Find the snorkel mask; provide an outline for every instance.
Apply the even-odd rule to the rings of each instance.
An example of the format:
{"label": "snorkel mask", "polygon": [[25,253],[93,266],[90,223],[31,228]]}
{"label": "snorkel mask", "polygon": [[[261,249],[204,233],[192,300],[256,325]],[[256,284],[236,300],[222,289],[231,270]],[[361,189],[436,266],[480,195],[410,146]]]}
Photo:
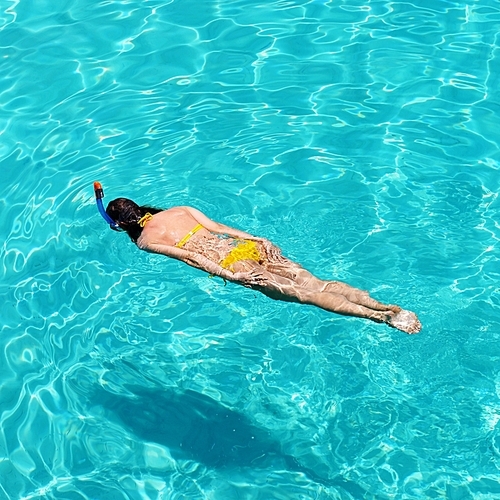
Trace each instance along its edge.
{"label": "snorkel mask", "polygon": [[102,200],[104,196],[102,185],[96,181],[94,184],[94,189],[97,207],[99,212],[103,218],[110,226],[110,228],[116,231],[122,231],[118,224],[107,214],[103,206]]}

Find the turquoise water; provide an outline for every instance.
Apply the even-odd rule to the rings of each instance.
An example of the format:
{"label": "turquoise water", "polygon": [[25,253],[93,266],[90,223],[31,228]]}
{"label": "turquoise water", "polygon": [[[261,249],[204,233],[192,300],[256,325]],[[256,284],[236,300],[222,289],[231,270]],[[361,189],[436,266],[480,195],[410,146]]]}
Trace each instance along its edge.
{"label": "turquoise water", "polygon": [[[0,15],[0,147],[2,247],[0,365],[0,499],[423,499],[500,499],[500,370],[499,205],[500,2],[493,0],[395,2],[381,1],[102,1],[8,1],[2,4]],[[418,313],[424,326],[419,336],[409,336],[379,325],[295,304],[277,303],[246,289],[224,284],[177,262],[139,252],[124,236],[110,231],[95,211],[92,181],[102,181],[107,200],[120,196],[159,206],[191,204],[217,220],[274,240],[287,254],[321,277],[341,279]]]}

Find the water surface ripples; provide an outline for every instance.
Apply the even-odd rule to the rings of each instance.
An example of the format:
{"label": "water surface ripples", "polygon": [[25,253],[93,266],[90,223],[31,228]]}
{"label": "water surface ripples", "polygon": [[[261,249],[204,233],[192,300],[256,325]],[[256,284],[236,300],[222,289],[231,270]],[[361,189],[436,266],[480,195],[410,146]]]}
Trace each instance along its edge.
{"label": "water surface ripples", "polygon": [[[0,499],[313,498],[493,498],[499,495],[500,440],[499,309],[499,134],[497,125],[500,65],[497,1],[475,2],[305,1],[103,1],[90,4],[77,0],[61,2],[7,2],[0,11],[1,80],[0,165],[4,181],[0,188],[2,245],[0,289],[4,300],[0,341]],[[140,253],[122,236],[108,230],[95,211],[92,181],[101,180],[108,200],[121,195],[158,206],[193,204],[213,218],[274,240],[285,252],[322,277],[339,278],[418,312],[424,325],[422,334],[411,338],[377,325],[291,304],[277,303],[157,256]]]}

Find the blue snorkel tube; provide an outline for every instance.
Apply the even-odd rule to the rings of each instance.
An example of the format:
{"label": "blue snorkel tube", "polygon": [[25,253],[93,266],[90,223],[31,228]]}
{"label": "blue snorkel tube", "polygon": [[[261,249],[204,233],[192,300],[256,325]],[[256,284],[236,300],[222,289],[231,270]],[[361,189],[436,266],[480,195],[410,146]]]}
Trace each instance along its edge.
{"label": "blue snorkel tube", "polygon": [[96,181],[94,184],[94,190],[96,201],[97,206],[99,212],[105,221],[109,224],[111,229],[118,231],[123,230],[119,226],[106,212],[103,206],[102,200],[104,196],[102,185]]}

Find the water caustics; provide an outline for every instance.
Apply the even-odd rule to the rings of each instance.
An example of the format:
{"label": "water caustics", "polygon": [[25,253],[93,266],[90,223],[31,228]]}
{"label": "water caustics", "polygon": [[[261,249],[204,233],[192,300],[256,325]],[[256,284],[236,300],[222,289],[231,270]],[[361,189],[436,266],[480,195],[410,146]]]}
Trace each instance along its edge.
{"label": "water caustics", "polygon": [[[313,498],[493,498],[500,495],[499,327],[499,147],[498,116],[500,58],[498,3],[351,1],[314,0],[294,2],[155,0],[92,3],[78,1],[32,4],[10,1],[0,8],[0,84],[1,258],[0,413],[0,499]],[[411,338],[380,326],[292,304],[278,303],[211,279],[178,263],[140,252],[122,235],[110,230],[97,211],[92,184],[97,178],[106,189],[106,201],[122,195],[154,206],[194,205],[215,219],[276,241],[285,253],[324,278],[339,279],[370,290],[378,298],[417,311],[425,328]]]}

